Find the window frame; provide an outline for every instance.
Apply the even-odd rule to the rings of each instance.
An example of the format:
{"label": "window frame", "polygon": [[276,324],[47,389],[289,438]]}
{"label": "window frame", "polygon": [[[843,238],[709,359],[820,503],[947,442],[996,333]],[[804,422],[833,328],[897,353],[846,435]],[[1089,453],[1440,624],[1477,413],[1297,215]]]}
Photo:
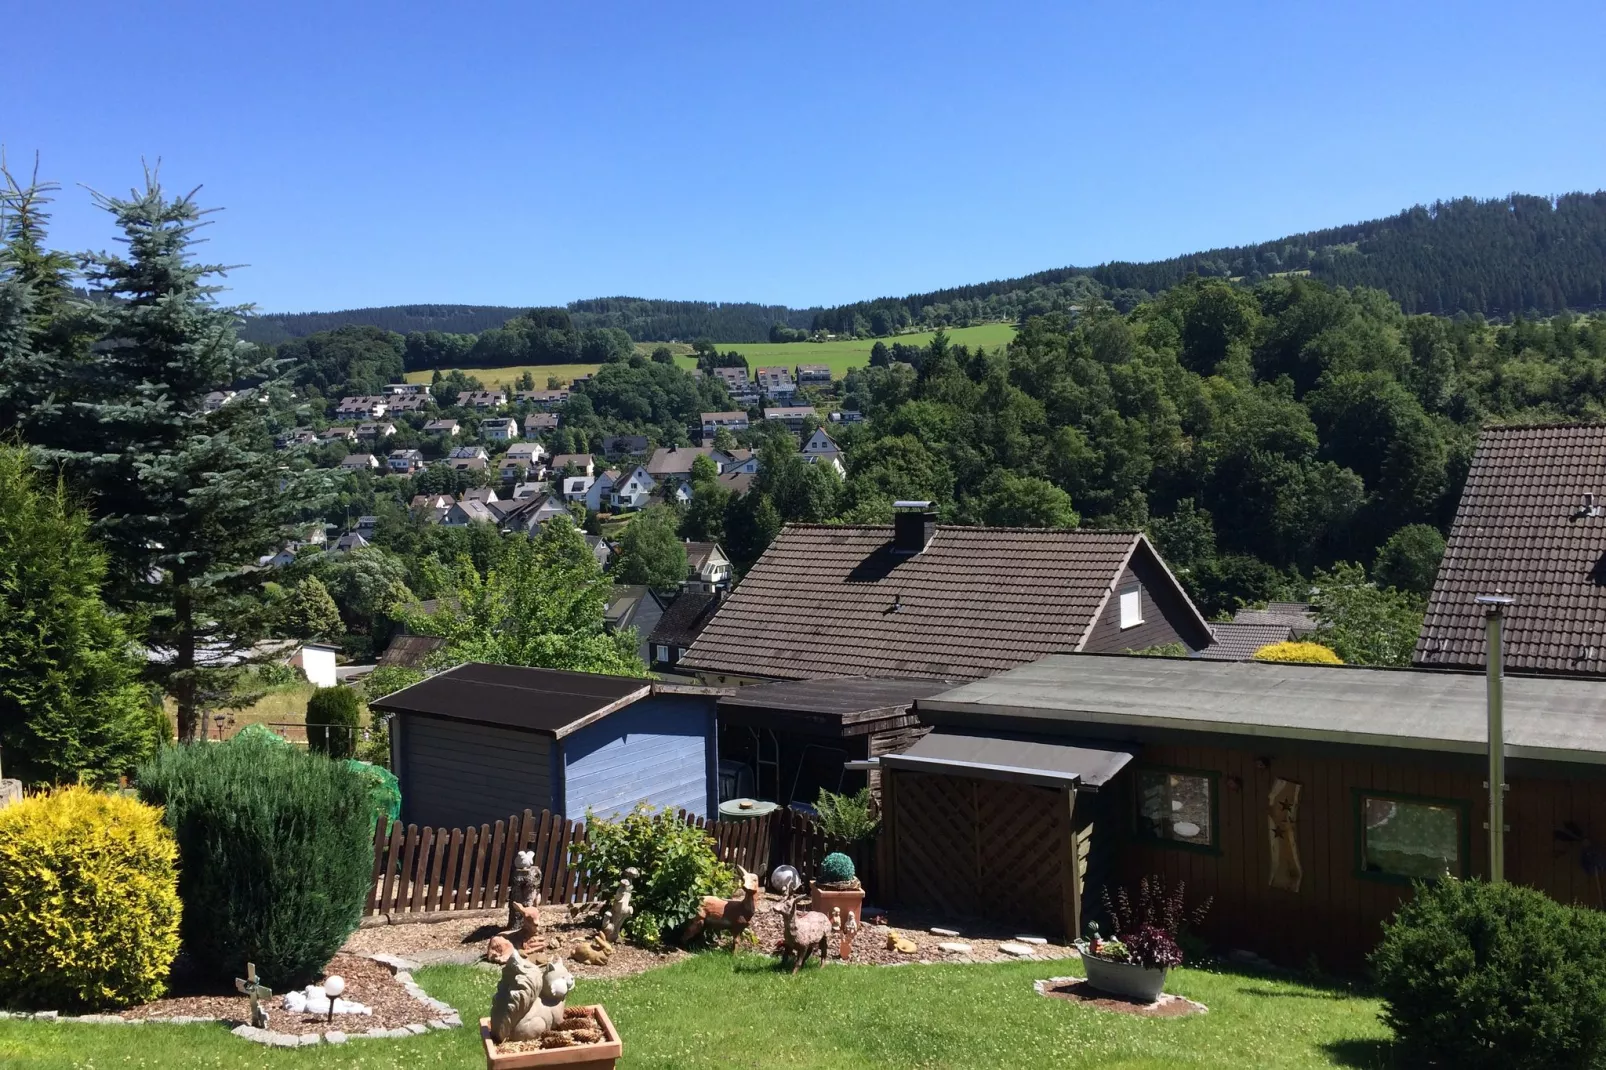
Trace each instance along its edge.
{"label": "window frame", "polygon": [[[1143,611],[1142,599],[1143,585],[1139,582],[1135,582],[1128,588],[1117,590],[1118,629],[1124,631],[1141,626],[1146,622]],[[1128,623],[1125,614],[1126,598],[1129,594],[1136,597],[1136,619]]]}
{"label": "window frame", "polygon": [[669,654],[670,646],[667,644],[654,644],[654,652],[656,659],[661,663],[667,663],[669,659]]}
{"label": "window frame", "polygon": [[[1222,856],[1220,816],[1220,788],[1221,774],[1215,770],[1154,764],[1140,764],[1133,767],[1131,804],[1129,810],[1131,816],[1133,840],[1145,845],[1216,856]],[[1141,781],[1144,773],[1151,773],[1202,778],[1208,783],[1211,839],[1210,844],[1192,843],[1182,839],[1165,838],[1148,832],[1141,811]]]}
{"label": "window frame", "polygon": [[1368,798],[1453,809],[1458,816],[1457,872],[1450,875],[1456,879],[1467,879],[1470,871],[1471,839],[1471,803],[1465,799],[1439,797],[1361,787],[1352,787],[1353,865],[1355,877],[1363,880],[1396,885],[1408,885],[1417,880],[1436,882],[1440,877],[1417,877],[1367,870],[1365,864],[1366,853],[1365,844],[1366,829],[1364,801]]}

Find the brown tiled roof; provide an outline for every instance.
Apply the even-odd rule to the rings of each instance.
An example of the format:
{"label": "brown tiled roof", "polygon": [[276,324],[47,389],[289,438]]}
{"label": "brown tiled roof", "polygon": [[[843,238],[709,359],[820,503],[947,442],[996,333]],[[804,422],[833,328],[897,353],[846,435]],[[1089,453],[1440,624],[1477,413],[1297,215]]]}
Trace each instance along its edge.
{"label": "brown tiled roof", "polygon": [[1207,660],[1224,660],[1239,661],[1251,659],[1255,652],[1267,645],[1290,640],[1294,633],[1294,627],[1288,623],[1246,623],[1236,620],[1232,622],[1221,622],[1210,624],[1216,640],[1213,644],[1199,651],[1195,656]]}
{"label": "brown tiled roof", "polygon": [[1485,617],[1473,600],[1477,595],[1500,593],[1516,599],[1505,615],[1505,665],[1508,671],[1606,675],[1606,516],[1582,516],[1585,494],[1594,494],[1596,503],[1606,503],[1606,424],[1491,427],[1481,433],[1416,647],[1416,664],[1447,667],[1482,667],[1485,661]]}
{"label": "brown tiled roof", "polygon": [[1266,626],[1285,626],[1291,629],[1294,636],[1299,637],[1309,634],[1316,629],[1317,623],[1309,603],[1279,602],[1269,602],[1264,609],[1240,609],[1234,614],[1233,623],[1243,625]]}
{"label": "brown tiled roof", "polygon": [[437,637],[402,634],[394,637],[378,660],[378,666],[385,667],[423,668],[429,656],[446,645],[446,640]]}
{"label": "brown tiled roof", "polygon": [[898,556],[891,552],[891,526],[787,525],[725,603],[681,662],[682,667],[722,673],[790,679],[857,676],[977,679],[1051,653],[1079,648],[1142,536],[1135,532],[938,526],[930,544],[917,556]]}
{"label": "brown tiled roof", "polygon": [[695,641],[708,622],[721,599],[721,595],[717,593],[703,593],[686,591],[679,594],[664,611],[649,637],[650,643],[689,647]]}

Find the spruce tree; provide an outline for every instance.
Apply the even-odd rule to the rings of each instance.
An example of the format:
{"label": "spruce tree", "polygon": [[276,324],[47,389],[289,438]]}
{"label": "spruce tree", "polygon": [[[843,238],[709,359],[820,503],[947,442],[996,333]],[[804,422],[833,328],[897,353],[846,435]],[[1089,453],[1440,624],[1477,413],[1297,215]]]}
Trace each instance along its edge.
{"label": "spruce tree", "polygon": [[[75,407],[93,448],[58,448],[56,454],[90,495],[96,530],[114,559],[112,591],[121,604],[137,609],[147,625],[152,675],[177,702],[180,739],[202,739],[205,705],[227,697],[254,643],[268,628],[257,560],[274,552],[321,503],[327,478],[304,467],[291,468],[272,450],[272,403],[287,400],[277,365],[236,338],[236,322],[246,308],[219,305],[221,266],[195,262],[193,250],[205,213],[193,193],[170,198],[148,170],[144,187],[123,198],[95,195],[123,232],[127,254],[85,254],[86,276],[97,300],[82,309],[97,330]],[[233,401],[206,412],[206,394],[227,388],[242,391]]]}

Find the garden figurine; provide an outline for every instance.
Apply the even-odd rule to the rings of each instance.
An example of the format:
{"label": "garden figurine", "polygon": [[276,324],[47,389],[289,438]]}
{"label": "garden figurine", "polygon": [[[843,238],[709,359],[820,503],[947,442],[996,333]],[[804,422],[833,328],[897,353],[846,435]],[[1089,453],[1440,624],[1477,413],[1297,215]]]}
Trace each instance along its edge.
{"label": "garden figurine", "polygon": [[682,931],[682,943],[689,942],[705,930],[730,932],[733,939],[733,950],[744,932],[751,924],[756,909],[760,886],[758,874],[746,870],[738,865],[736,869],[742,885],[742,894],[736,898],[726,899],[716,896],[704,897],[696,913]]}
{"label": "garden figurine", "polygon": [[639,877],[639,871],[633,867],[625,869],[607,910],[601,933],[611,943],[619,940],[624,925],[634,912],[631,902],[632,878]]}
{"label": "garden figurine", "polygon": [[531,850],[521,850],[516,855],[510,899],[507,929],[518,929],[523,917],[517,907],[539,907],[539,890],[542,874],[540,867],[535,864],[535,852]]}
{"label": "garden figurine", "polygon": [[566,998],[574,984],[573,977],[561,960],[538,964],[524,957],[506,938],[498,936],[491,939],[487,953],[488,960],[502,966],[501,978],[492,1000],[490,1027],[492,1039],[498,1042],[535,1039],[564,1021]]}
{"label": "garden figurine", "polygon": [[796,974],[811,953],[817,951],[822,967],[826,958],[828,941],[831,934],[831,919],[824,914],[816,911],[799,912],[797,908],[798,898],[794,895],[786,898],[780,908],[784,924],[781,961],[783,969],[790,957],[792,961],[792,973]]}

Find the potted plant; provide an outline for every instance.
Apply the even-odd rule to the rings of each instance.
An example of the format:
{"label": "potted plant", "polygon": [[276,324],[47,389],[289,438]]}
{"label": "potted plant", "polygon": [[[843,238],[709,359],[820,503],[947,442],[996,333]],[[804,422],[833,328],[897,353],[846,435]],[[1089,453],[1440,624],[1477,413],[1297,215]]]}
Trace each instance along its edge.
{"label": "potted plant", "polygon": [[862,917],[864,891],[856,876],[855,864],[847,854],[833,851],[821,861],[818,879],[810,882],[810,897],[812,909],[830,917],[834,908],[838,909],[843,927],[842,957],[846,958],[851,952],[851,937]]}
{"label": "potted plant", "polygon": [[1123,887],[1112,900],[1107,889],[1102,900],[1114,934],[1110,939],[1102,936],[1097,922],[1088,923],[1089,938],[1077,942],[1089,984],[1102,991],[1146,1003],[1154,1003],[1162,993],[1168,969],[1182,964],[1183,954],[1176,938],[1185,922],[1198,922],[1211,905],[1209,898],[1190,912],[1185,907],[1185,884],[1179,882],[1175,889],[1168,890],[1162,877],[1143,878],[1135,906]]}

